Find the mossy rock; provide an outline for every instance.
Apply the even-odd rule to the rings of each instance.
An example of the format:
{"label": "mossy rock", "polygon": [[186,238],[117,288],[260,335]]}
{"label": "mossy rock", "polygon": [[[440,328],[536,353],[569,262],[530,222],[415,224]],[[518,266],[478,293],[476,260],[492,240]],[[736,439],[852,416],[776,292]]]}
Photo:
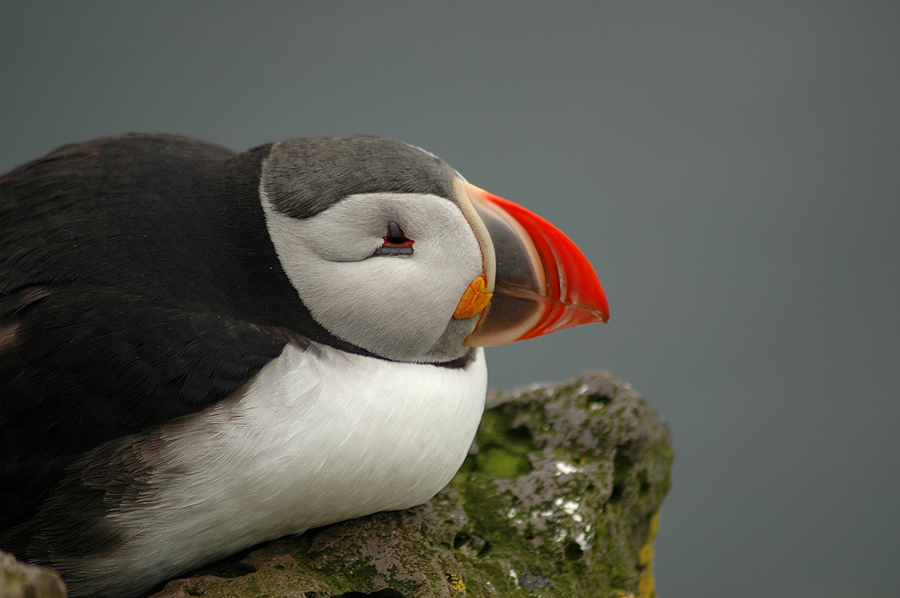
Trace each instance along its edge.
{"label": "mossy rock", "polygon": [[66,588],[61,578],[57,572],[47,568],[39,567],[19,562],[14,555],[4,552],[0,552],[0,598],[64,598],[67,594]]}
{"label": "mossy rock", "polygon": [[534,386],[511,393],[492,393],[472,451],[453,483],[425,505],[404,511],[382,513],[325,527],[268,543],[165,585],[151,598],[200,597],[304,597],[311,598],[376,596],[380,598],[429,597],[536,597],[655,596],[652,574],[652,545],[661,504],[669,486],[673,454],[667,425],[630,386],[607,373],[588,373],[563,384]]}

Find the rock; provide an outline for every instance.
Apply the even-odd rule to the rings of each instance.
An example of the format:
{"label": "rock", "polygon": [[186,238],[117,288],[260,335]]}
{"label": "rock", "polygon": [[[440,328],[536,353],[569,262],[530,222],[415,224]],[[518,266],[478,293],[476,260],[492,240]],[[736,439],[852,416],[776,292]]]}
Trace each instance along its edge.
{"label": "rock", "polygon": [[50,569],[34,566],[19,562],[13,555],[0,551],[0,598],[65,598],[68,594],[66,587],[58,573]]}
{"label": "rock", "polygon": [[151,598],[271,596],[282,597],[376,596],[382,598],[549,596],[655,596],[652,574],[652,546],[661,504],[669,486],[673,455],[667,426],[629,385],[606,373],[590,373],[558,385],[537,385],[508,394],[493,393],[470,455],[452,483],[427,504],[405,511],[380,513],[267,543],[166,585]]}

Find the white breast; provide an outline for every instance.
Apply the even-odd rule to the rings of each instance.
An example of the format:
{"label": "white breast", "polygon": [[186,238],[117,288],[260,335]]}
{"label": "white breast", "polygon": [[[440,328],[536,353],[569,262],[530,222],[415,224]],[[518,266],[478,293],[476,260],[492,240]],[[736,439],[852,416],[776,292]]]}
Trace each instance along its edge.
{"label": "white breast", "polygon": [[166,577],[264,541],[318,526],[381,511],[407,508],[427,501],[450,481],[465,458],[482,415],[486,386],[486,369],[482,349],[465,370],[394,362],[350,354],[314,343],[305,349],[289,345],[235,398],[166,426],[133,448],[154,466],[145,501],[139,501],[107,516],[128,540],[112,555],[88,564],[92,576],[124,568],[137,578],[153,574]]}
{"label": "white breast", "polygon": [[246,391],[242,399],[207,411],[174,430],[169,459],[178,461],[178,455],[193,455],[183,486],[172,491],[171,501],[194,502],[197,496],[211,496],[211,504],[225,506],[229,518],[250,507],[258,524],[280,533],[293,532],[382,510],[402,509],[427,501],[450,481],[467,454],[483,410],[486,382],[483,355],[467,371],[402,363],[357,356],[316,344],[302,350],[289,344],[280,357],[266,366]]}

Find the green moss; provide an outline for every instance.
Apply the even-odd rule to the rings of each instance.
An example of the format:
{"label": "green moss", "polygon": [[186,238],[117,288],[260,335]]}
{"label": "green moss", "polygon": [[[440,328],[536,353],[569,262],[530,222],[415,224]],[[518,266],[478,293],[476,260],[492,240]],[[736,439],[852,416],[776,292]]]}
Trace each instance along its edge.
{"label": "green moss", "polygon": [[517,453],[501,447],[491,447],[479,453],[478,458],[478,466],[479,472],[486,476],[507,479],[512,479],[528,473],[533,469],[526,455]]}
{"label": "green moss", "polygon": [[532,433],[528,427],[523,425],[514,425],[518,414],[516,410],[510,409],[508,405],[503,405],[487,410],[484,414],[478,431],[477,440],[480,446],[502,446],[508,451],[520,454],[525,454],[535,449]]}

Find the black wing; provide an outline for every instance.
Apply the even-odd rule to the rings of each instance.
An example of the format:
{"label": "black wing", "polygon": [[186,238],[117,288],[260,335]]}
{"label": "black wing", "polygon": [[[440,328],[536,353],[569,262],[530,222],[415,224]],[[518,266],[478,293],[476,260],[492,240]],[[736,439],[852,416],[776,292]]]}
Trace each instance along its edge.
{"label": "black wing", "polygon": [[0,177],[0,530],[25,520],[74,459],[102,443],[207,407],[233,393],[281,351],[290,338],[303,335],[309,315],[282,270],[269,240],[258,196],[260,164],[267,152],[266,146],[238,155],[219,147],[177,137],[133,135],[68,146]]}

